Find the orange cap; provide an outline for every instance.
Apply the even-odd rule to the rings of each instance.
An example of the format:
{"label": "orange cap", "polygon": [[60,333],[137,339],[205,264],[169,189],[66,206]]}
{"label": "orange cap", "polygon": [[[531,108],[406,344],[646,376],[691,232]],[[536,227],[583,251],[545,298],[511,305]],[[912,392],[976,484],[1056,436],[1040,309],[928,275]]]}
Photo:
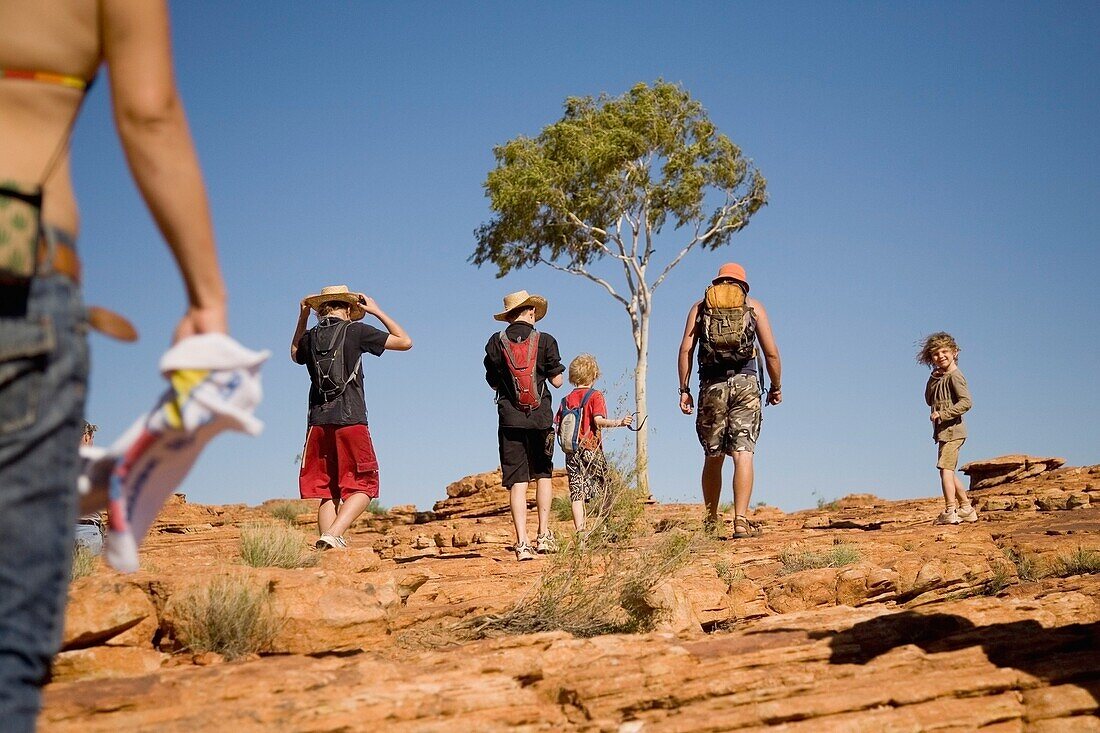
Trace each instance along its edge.
{"label": "orange cap", "polygon": [[744,284],[747,292],[748,286],[747,277],[744,268],[738,263],[724,263],[720,268],[716,277],[711,283],[715,284],[724,279],[734,279]]}

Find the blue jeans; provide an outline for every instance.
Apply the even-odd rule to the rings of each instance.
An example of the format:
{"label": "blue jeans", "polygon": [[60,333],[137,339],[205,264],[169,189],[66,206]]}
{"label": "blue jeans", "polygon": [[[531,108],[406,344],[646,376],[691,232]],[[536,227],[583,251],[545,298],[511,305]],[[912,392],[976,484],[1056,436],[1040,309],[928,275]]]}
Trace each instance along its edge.
{"label": "blue jeans", "polygon": [[29,286],[0,284],[0,719],[4,732],[33,731],[40,704],[40,688],[47,678],[50,661],[60,645],[69,580],[77,506],[78,444],[81,436],[88,369],[86,320],[79,287],[63,276],[53,274],[34,278]]}

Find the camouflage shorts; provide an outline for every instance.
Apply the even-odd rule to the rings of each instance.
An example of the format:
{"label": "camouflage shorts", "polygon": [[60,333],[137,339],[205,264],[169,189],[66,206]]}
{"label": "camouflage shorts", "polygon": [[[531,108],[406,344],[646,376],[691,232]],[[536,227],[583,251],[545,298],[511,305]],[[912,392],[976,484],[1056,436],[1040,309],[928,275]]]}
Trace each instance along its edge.
{"label": "camouflage shorts", "polygon": [[700,442],[708,456],[729,455],[739,451],[754,452],[761,425],[761,399],[757,375],[741,374],[724,381],[701,387],[697,408],[696,428]]}

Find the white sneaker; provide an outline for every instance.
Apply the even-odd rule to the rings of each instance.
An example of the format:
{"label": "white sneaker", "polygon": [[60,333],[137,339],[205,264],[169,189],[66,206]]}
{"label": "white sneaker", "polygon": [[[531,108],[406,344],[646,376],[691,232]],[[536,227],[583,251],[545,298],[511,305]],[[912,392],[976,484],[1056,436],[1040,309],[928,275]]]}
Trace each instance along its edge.
{"label": "white sneaker", "polygon": [[329,534],[322,534],[315,543],[316,548],[321,550],[336,549],[347,549],[347,541],[341,536],[336,536]]}
{"label": "white sneaker", "polygon": [[956,525],[961,524],[963,520],[959,516],[956,508],[952,507],[939,514],[934,521],[934,525]]}
{"label": "white sneaker", "polygon": [[549,533],[537,535],[535,545],[535,551],[539,553],[550,553],[557,552],[558,546],[553,534],[548,532]]}
{"label": "white sneaker", "polygon": [[978,514],[975,508],[971,505],[965,505],[958,508],[956,513],[961,522],[969,523],[973,523],[979,520]]}

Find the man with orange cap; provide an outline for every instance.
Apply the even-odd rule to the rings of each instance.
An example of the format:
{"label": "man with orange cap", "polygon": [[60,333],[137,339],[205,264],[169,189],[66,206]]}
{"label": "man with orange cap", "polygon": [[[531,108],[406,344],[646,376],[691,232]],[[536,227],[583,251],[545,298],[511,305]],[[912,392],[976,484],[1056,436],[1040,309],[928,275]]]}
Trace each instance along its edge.
{"label": "man with orange cap", "polygon": [[701,483],[708,527],[717,529],[717,512],[722,486],[722,472],[726,455],[732,456],[734,465],[734,538],[757,536],[761,530],[746,517],[753,485],[753,457],[761,423],[761,388],[757,342],[762,350],[771,384],[767,394],[767,404],[778,404],[782,401],[780,356],[764,306],[758,299],[748,297],[749,286],[744,268],[736,263],[725,263],[702,298],[690,308],[679,352],[678,367],[681,411],[688,416],[696,409],[689,383],[694,351],[699,346],[699,408],[696,421],[697,434],[705,452]]}

